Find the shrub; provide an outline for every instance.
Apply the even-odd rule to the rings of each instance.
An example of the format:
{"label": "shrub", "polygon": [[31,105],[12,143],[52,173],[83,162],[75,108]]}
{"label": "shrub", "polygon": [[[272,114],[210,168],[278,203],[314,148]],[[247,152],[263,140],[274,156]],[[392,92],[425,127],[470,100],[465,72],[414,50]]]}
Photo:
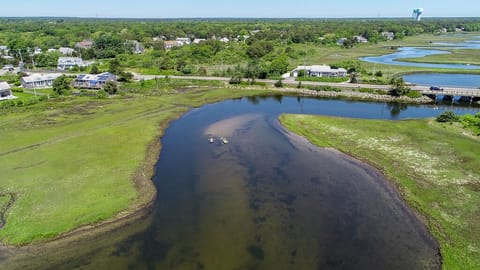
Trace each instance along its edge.
{"label": "shrub", "polygon": [[445,112],[438,116],[436,119],[437,122],[455,122],[459,121],[459,118],[454,112],[450,111],[445,111]]}
{"label": "shrub", "polygon": [[106,99],[108,96],[107,92],[103,90],[99,90],[97,93],[97,98],[100,99]]}

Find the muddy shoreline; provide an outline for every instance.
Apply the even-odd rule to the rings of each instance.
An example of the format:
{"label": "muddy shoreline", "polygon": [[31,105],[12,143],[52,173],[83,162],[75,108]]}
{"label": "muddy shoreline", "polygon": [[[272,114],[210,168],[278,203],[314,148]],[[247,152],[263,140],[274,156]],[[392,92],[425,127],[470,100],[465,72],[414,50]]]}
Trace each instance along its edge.
{"label": "muddy shoreline", "polygon": [[324,148],[316,146],[313,144],[306,138],[292,132],[283,126],[278,119],[275,123],[275,127],[286,136],[290,140],[294,140],[298,143],[304,145],[306,149],[317,148],[326,151],[338,157],[363,169],[367,173],[371,175],[376,179],[378,179],[377,183],[381,186],[390,194],[395,195],[391,197],[396,199],[402,203],[399,203],[408,215],[408,218],[418,224],[420,224],[421,234],[425,240],[435,247],[438,252],[438,260],[439,264],[437,269],[442,269],[443,263],[443,258],[441,252],[439,241],[436,239],[427,226],[428,217],[426,216],[411,205],[404,197],[401,191],[394,181],[391,180],[387,177],[382,169],[359,157],[354,156],[350,153],[347,153],[334,148]]}
{"label": "muddy shoreline", "polygon": [[107,220],[94,224],[85,225],[51,239],[34,242],[25,245],[17,246],[0,244],[0,259],[14,255],[21,257],[37,254],[41,251],[55,249],[68,246],[82,240],[94,239],[106,233],[120,229],[145,218],[150,214],[153,208],[157,194],[156,188],[152,180],[155,172],[155,167],[161,148],[161,140],[167,126],[181,115],[174,115],[176,116],[159,123],[159,135],[154,138],[147,146],[145,159],[132,176],[132,180],[137,190],[138,194],[137,201],[128,208],[120,212],[115,216]]}

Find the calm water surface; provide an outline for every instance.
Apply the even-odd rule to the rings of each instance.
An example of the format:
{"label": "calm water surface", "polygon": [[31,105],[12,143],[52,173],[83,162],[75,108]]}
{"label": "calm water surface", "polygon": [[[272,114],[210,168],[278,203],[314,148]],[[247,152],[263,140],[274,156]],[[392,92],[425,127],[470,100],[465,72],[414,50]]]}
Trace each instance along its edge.
{"label": "calm water surface", "polygon": [[442,49],[480,49],[480,40],[470,40],[465,42],[455,43],[432,43],[431,46],[425,47],[401,47],[395,52],[390,54],[378,56],[364,57],[360,58],[360,60],[373,63],[405,66],[433,68],[443,68],[460,69],[469,70],[480,69],[480,66],[476,65],[458,64],[446,64],[424,63],[419,63],[399,61],[399,59],[412,58],[421,58],[430,55],[446,54],[451,53]]}
{"label": "calm water surface", "polygon": [[[86,239],[67,246],[58,246],[16,254],[0,254],[0,268],[4,269],[439,269],[438,247],[424,228],[377,171],[342,154],[312,146],[303,139],[285,132],[278,124],[276,119],[281,112],[302,113],[385,119],[434,116],[449,108],[435,109],[429,106],[390,105],[383,103],[366,103],[291,97],[247,98],[222,102],[194,110],[171,124],[162,140],[163,148],[156,169],[155,183],[158,189],[158,196],[153,213],[140,222],[91,239]],[[223,145],[217,140],[211,144],[206,140],[210,137],[226,136],[231,143]]]}
{"label": "calm water surface", "polygon": [[461,87],[470,88],[476,88],[480,87],[480,75],[476,74],[454,74],[432,73],[420,73],[416,74],[412,74],[403,76],[404,80],[407,82],[419,85],[435,86],[448,87],[456,87],[463,88]]}

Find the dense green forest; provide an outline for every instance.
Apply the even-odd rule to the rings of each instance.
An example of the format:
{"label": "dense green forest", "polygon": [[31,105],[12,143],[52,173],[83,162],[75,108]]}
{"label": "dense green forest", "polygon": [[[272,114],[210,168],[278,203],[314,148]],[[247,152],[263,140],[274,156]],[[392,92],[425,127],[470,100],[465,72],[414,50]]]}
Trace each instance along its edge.
{"label": "dense green forest", "polygon": [[[75,49],[73,56],[80,56],[85,60],[94,60],[98,62],[94,69],[108,69],[108,62],[115,58],[124,69],[153,74],[186,74],[234,76],[239,74],[253,78],[275,78],[286,72],[288,68],[293,62],[298,63],[307,57],[307,46],[349,48],[360,45],[355,37],[360,36],[367,39],[370,44],[385,41],[390,37],[385,33],[391,33],[394,40],[423,33],[467,32],[480,30],[480,19],[472,18],[425,19],[420,22],[415,22],[408,19],[201,19],[165,20],[46,18],[0,18],[0,45],[7,46],[12,59],[0,59],[0,64],[17,64],[21,59],[28,68],[54,69],[61,52],[47,50],[62,47],[70,47]],[[175,47],[166,51],[163,43],[167,40],[174,40],[183,37],[193,39],[206,39],[201,43]],[[146,50],[140,54],[135,54],[131,40],[139,41]],[[94,42],[92,48],[74,48],[75,44],[84,40],[90,40]],[[327,63],[349,68],[356,63]],[[41,49],[42,53],[33,54],[34,48]],[[336,44],[342,38],[341,45]]]}

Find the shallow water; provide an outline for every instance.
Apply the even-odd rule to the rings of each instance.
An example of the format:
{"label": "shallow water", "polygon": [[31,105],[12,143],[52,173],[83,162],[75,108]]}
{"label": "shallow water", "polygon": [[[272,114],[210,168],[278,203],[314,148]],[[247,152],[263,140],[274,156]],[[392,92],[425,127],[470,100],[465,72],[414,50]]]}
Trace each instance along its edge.
{"label": "shallow water", "polygon": [[416,74],[403,75],[404,80],[407,82],[419,85],[421,85],[447,87],[472,88],[480,88],[480,75],[476,74],[454,74],[432,73],[416,73]]}
{"label": "shallow water", "polygon": [[[0,250],[0,268],[5,269],[439,269],[439,260],[437,246],[425,229],[376,170],[337,152],[314,147],[303,139],[285,132],[277,123],[278,113],[308,113],[390,119],[434,116],[449,108],[436,109],[430,106],[401,106],[382,103],[366,103],[305,98],[275,98],[247,98],[222,102],[195,109],[171,124],[162,140],[163,147],[157,166],[154,181],[158,189],[158,197],[153,212],[144,219],[100,236],[63,245],[52,245],[46,248],[6,253]],[[224,145],[217,139],[225,135],[231,143]],[[217,140],[211,145],[207,139],[213,135]]]}

